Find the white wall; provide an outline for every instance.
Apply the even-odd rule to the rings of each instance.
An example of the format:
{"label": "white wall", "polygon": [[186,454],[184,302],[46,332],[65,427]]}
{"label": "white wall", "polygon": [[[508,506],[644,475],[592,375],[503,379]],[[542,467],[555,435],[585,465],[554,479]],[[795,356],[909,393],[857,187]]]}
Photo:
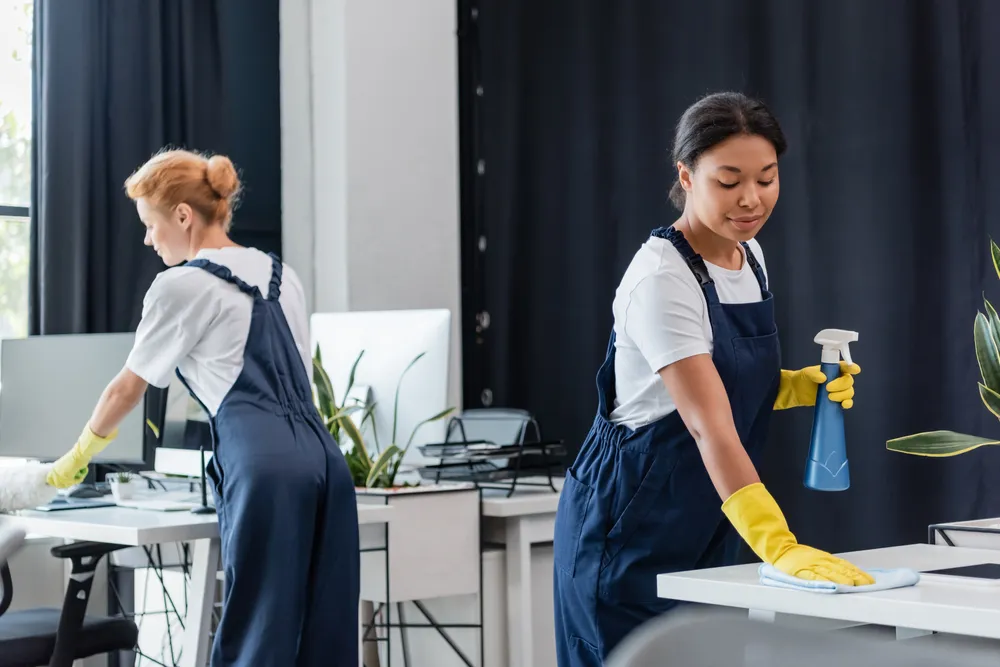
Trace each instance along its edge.
{"label": "white wall", "polygon": [[456,2],[444,0],[281,0],[282,170],[284,259],[297,269],[304,281],[311,309],[319,312],[445,307],[453,312],[449,403],[460,407],[461,377],[457,81]]}

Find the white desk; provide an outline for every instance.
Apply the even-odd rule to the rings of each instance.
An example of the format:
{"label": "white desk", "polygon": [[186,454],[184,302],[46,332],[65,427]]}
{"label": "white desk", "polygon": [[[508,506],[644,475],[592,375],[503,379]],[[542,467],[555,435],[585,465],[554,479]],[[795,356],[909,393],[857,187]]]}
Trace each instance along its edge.
{"label": "white desk", "polygon": [[[484,533],[487,540],[504,543],[506,556],[506,589],[508,640],[508,664],[512,667],[533,667],[533,636],[531,564],[531,547],[536,544],[551,544],[554,536],[554,524],[559,495],[546,487],[521,487],[510,498],[505,497],[507,491],[483,490],[482,511],[484,518]],[[554,485],[561,490],[563,478],[555,478]]]}
{"label": "white desk", "polygon": [[[61,539],[138,546],[190,541],[194,543],[192,570],[192,600],[185,623],[183,650],[180,663],[183,667],[202,667],[207,664],[210,647],[211,614],[215,598],[216,574],[219,566],[220,544],[217,515],[197,515],[186,511],[168,512],[116,508],[77,509],[53,512],[27,511],[5,517],[28,532]],[[358,505],[359,523],[363,526],[388,523],[394,509],[389,506]]]}
{"label": "white desk", "polygon": [[[896,628],[898,638],[914,637],[933,632],[1000,639],[1000,586],[987,584],[956,584],[928,574],[914,587],[859,594],[821,594],[768,587],[759,583],[756,564],[752,564],[659,575],[656,583],[659,597],[748,610],[754,618],[777,621],[779,613],[795,619],[825,619],[854,624],[872,624]],[[840,554],[862,568],[884,568],[905,567],[922,571],[987,562],[1000,562],[998,551],[922,544],[903,546]]]}

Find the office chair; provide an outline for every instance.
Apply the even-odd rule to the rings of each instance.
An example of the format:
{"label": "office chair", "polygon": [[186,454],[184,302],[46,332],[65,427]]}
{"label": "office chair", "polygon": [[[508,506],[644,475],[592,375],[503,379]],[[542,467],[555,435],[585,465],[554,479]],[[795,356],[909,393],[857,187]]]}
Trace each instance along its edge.
{"label": "office chair", "polygon": [[87,616],[86,610],[95,571],[102,556],[125,547],[91,542],[80,542],[52,547],[51,552],[56,558],[72,560],[72,570],[62,609],[32,609],[7,612],[13,597],[12,577],[6,559],[24,544],[24,531],[5,529],[0,526],[0,614],[0,667],[72,667],[74,660],[116,651],[128,651],[137,647],[138,629],[134,622],[126,618]]}

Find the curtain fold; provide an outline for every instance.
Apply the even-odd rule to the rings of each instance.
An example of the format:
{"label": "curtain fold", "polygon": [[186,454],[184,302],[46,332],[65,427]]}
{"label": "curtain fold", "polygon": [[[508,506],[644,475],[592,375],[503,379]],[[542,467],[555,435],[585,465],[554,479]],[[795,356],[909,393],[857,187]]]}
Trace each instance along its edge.
{"label": "curtain fold", "polygon": [[30,334],[45,334],[133,331],[139,320],[143,295],[162,265],[156,254],[142,246],[144,230],[122,187],[126,177],[156,151],[167,145],[221,153],[225,139],[225,105],[217,0],[36,0],[35,19],[32,221],[30,280]]}

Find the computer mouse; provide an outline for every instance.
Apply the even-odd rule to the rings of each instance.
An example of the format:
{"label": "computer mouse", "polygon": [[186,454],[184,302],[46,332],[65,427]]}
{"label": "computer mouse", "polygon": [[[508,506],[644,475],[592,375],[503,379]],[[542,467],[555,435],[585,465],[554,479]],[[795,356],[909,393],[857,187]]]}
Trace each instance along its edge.
{"label": "computer mouse", "polygon": [[66,496],[70,498],[99,498],[103,496],[103,493],[93,486],[87,485],[79,485],[69,490]]}

